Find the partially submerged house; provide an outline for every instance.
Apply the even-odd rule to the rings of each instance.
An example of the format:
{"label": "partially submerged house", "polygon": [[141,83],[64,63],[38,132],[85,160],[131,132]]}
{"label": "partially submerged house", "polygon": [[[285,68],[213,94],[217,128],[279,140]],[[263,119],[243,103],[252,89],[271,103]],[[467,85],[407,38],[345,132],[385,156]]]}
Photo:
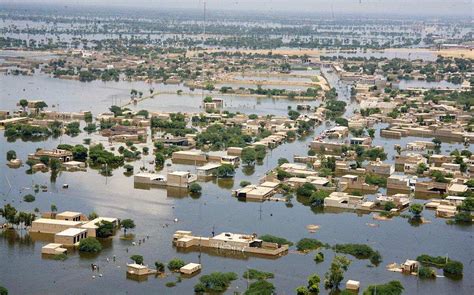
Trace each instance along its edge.
{"label": "partially submerged house", "polygon": [[276,256],[280,256],[286,254],[288,250],[288,245],[282,245],[275,243],[261,241],[256,234],[249,235],[247,234],[238,234],[225,232],[212,237],[205,237],[193,236],[191,231],[176,231],[173,237],[173,245],[179,248],[191,248],[195,247],[204,248],[208,248],[231,251],[235,251],[261,255]]}
{"label": "partially submerged house", "polygon": [[366,200],[368,199],[364,196],[358,196],[343,192],[332,192],[329,196],[324,199],[324,207],[327,208],[354,209],[352,210],[370,210],[375,207],[375,203]]}

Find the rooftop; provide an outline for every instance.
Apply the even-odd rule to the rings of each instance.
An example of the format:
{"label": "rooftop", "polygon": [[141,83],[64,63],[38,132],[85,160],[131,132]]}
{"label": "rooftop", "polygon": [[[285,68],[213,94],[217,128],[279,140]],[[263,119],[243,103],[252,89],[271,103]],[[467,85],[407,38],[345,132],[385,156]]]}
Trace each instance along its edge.
{"label": "rooftop", "polygon": [[70,227],[78,226],[82,224],[82,222],[78,221],[61,220],[55,219],[44,218],[40,218],[38,219],[33,221],[33,223],[53,224],[59,225],[63,225],[72,226]]}
{"label": "rooftop", "polygon": [[76,228],[70,228],[56,234],[58,236],[68,236],[72,237],[80,234],[87,231],[86,229]]}

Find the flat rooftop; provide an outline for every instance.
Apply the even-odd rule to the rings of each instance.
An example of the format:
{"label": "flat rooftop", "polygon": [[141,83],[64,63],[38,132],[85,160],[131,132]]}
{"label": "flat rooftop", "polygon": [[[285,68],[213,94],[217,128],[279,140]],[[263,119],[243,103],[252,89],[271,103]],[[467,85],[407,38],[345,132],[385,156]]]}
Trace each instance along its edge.
{"label": "flat rooftop", "polygon": [[55,216],[71,217],[78,217],[76,216],[80,215],[82,214],[79,212],[67,211],[66,211],[59,213]]}
{"label": "flat rooftop", "polygon": [[58,236],[64,236],[73,237],[80,234],[84,232],[87,232],[87,229],[77,228],[70,228],[56,234]]}
{"label": "flat rooftop", "polygon": [[252,236],[243,234],[226,233],[222,233],[212,238],[212,240],[229,241],[244,243],[247,243],[253,241],[254,239]]}
{"label": "flat rooftop", "polygon": [[59,243],[50,243],[42,247],[44,249],[54,249],[62,247],[63,245]]}
{"label": "flat rooftop", "polygon": [[79,221],[60,220],[56,219],[40,218],[38,219],[33,221],[33,225],[35,223],[48,224],[63,225],[67,225],[72,227],[81,225],[83,223]]}

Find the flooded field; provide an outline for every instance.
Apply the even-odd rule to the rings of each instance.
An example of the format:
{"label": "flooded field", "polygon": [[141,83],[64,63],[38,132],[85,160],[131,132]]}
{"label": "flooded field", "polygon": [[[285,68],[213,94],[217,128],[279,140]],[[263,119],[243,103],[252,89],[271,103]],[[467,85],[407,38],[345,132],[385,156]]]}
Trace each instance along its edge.
{"label": "flooded field", "polygon": [[[102,215],[134,219],[137,226],[133,233],[137,239],[146,239],[141,246],[132,246],[131,241],[121,239],[119,234],[105,244],[100,256],[69,255],[69,259],[62,261],[43,259],[40,254],[41,247],[46,243],[43,236],[31,236],[24,230],[2,232],[0,239],[0,266],[3,284],[14,294],[46,294],[82,293],[91,294],[99,291],[104,294],[144,293],[189,294],[199,277],[184,279],[176,287],[166,288],[165,283],[176,280],[173,274],[163,278],[149,277],[147,281],[139,282],[125,278],[125,266],[132,254],[144,255],[145,264],[153,265],[154,261],[167,261],[177,256],[188,262],[201,262],[206,274],[215,271],[233,271],[241,275],[247,268],[256,268],[275,273],[274,283],[279,294],[293,294],[296,287],[305,284],[308,274],[315,272],[322,274],[329,268],[330,258],[319,264],[314,263],[312,254],[304,255],[291,252],[279,259],[267,259],[229,252],[178,252],[170,243],[175,230],[190,230],[199,235],[208,236],[214,230],[246,233],[273,234],[295,242],[304,237],[314,237],[326,243],[361,243],[369,245],[381,253],[384,261],[377,267],[369,267],[367,261],[354,259],[344,278],[362,281],[364,285],[400,279],[407,294],[472,294],[472,281],[469,277],[474,271],[474,263],[465,263],[465,278],[459,281],[442,278],[430,281],[422,281],[413,276],[406,276],[385,270],[385,265],[428,253],[435,255],[447,255],[451,258],[467,262],[474,257],[472,228],[446,224],[445,220],[436,218],[433,211],[425,210],[424,217],[432,223],[413,226],[405,218],[395,218],[389,221],[375,221],[370,213],[361,215],[354,212],[314,212],[293,198],[290,206],[282,202],[243,202],[231,196],[231,189],[237,189],[241,180],[255,181],[276,165],[279,158],[306,154],[312,135],[300,140],[284,144],[269,152],[263,163],[252,170],[239,168],[233,180],[221,180],[202,183],[204,193],[198,198],[160,188],[146,189],[134,188],[133,177],[124,176],[122,168],[114,170],[112,177],[105,177],[89,167],[87,172],[61,172],[52,183],[49,173],[26,174],[26,167],[0,170],[0,193],[1,205],[11,203],[20,210],[31,210],[37,206],[42,212],[55,203],[59,210],[72,210],[87,213],[94,211]],[[44,99],[63,111],[91,110],[95,114],[106,111],[113,101],[127,101],[131,87],[146,92],[151,86],[156,90],[175,91],[179,86],[151,85],[139,82],[91,82],[65,81],[40,75],[29,77],[0,76],[0,108],[12,108],[20,97],[32,97]],[[130,107],[134,110],[200,112],[201,95],[169,95],[163,94]],[[267,98],[260,99],[225,96],[225,110],[264,114],[286,114],[288,105],[294,106],[297,102]],[[19,158],[24,159],[38,148],[55,148],[61,141],[73,144],[80,143],[87,137],[107,143],[104,137],[84,134],[72,138],[65,136],[40,142],[8,142],[0,130],[0,155],[11,149],[16,150]],[[326,73],[329,83],[338,89],[341,99],[349,103],[347,115],[358,106],[349,99],[349,87],[338,81],[335,75]],[[403,144],[418,138],[386,139],[377,137],[373,145],[382,145],[388,154],[388,162],[392,162],[394,143]],[[49,191],[37,193],[35,203],[22,203],[22,196],[32,191],[33,184],[45,184]],[[232,283],[226,294],[245,291],[247,282],[242,278]],[[137,171],[141,165],[154,170],[148,162],[152,155],[133,163]],[[98,264],[103,275],[94,279],[90,267],[91,262]],[[173,165],[164,169],[195,170],[194,166]],[[315,233],[308,233],[307,224],[317,224],[321,228]],[[457,144],[443,144],[442,151],[461,147]],[[319,126],[314,133],[319,135],[327,126]],[[6,160],[2,155],[0,165],[5,168]],[[324,249],[325,256],[331,257],[333,252]],[[28,278],[18,283],[19,274]],[[8,266],[14,266],[16,271],[8,271]],[[68,184],[70,189],[63,189],[62,184]],[[385,126],[380,124],[377,131]]]}

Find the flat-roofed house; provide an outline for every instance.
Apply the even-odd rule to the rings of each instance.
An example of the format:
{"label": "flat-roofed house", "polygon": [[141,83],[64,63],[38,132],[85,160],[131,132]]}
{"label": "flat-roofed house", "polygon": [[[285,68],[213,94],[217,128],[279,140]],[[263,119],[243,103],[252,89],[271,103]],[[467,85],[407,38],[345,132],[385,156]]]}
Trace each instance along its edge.
{"label": "flat-roofed house", "polygon": [[256,254],[274,256],[280,256],[288,252],[288,245],[280,245],[276,243],[265,242],[257,238],[256,234],[251,235],[245,234],[237,234],[225,232],[212,237],[203,237],[193,236],[191,232],[185,231],[177,231],[173,236],[173,244],[179,248],[190,248],[198,245],[205,248],[211,248],[223,250],[246,252]]}
{"label": "flat-roofed house", "polygon": [[329,196],[324,199],[324,207],[328,207],[346,209],[366,209],[364,208],[370,209],[376,205],[372,202],[367,202],[365,196],[357,196],[342,192],[332,192]]}
{"label": "flat-roofed house", "polygon": [[377,191],[378,187],[376,185],[372,185],[365,183],[365,181],[364,177],[361,177],[357,175],[347,174],[343,176],[342,176],[339,183],[340,186],[343,191],[348,190],[356,190],[373,192]]}
{"label": "flat-roofed house", "polygon": [[190,263],[180,268],[180,273],[187,275],[191,275],[201,270],[202,267],[201,264],[194,263]]}
{"label": "flat-roofed house", "polygon": [[160,185],[166,185],[167,181],[167,180],[166,176],[159,174],[142,172],[135,175],[134,176],[134,182],[138,184]]}
{"label": "flat-roofed house", "polygon": [[197,175],[202,177],[213,176],[217,171],[220,166],[223,166],[219,163],[209,163],[205,165],[200,167],[197,167]]}
{"label": "flat-roofed house", "polygon": [[408,193],[412,191],[412,189],[410,185],[410,178],[405,175],[401,175],[393,174],[387,178],[387,189],[389,190],[393,190],[403,192],[408,192]]}
{"label": "flat-roofed house", "polygon": [[168,172],[167,175],[167,186],[188,188],[191,183],[196,181],[197,180],[197,176],[196,175],[186,171],[176,171],[174,172]]}
{"label": "flat-roofed house", "polygon": [[366,167],[365,168],[367,173],[370,173],[375,174],[381,176],[387,177],[394,173],[395,169],[393,165],[380,161],[380,159],[375,160],[377,161],[370,161]]}
{"label": "flat-roofed house", "polygon": [[50,243],[42,247],[41,253],[44,254],[50,255],[54,255],[67,254],[67,249],[62,247],[63,246],[62,244],[54,243]]}
{"label": "flat-roofed house", "polygon": [[88,237],[87,233],[87,229],[79,228],[70,228],[55,234],[54,238],[54,242],[57,243],[62,244],[66,246],[75,246],[79,245],[80,240],[84,239]]}
{"label": "flat-roofed house", "polygon": [[208,161],[207,156],[207,155],[197,150],[189,150],[187,151],[177,151],[172,153],[172,161],[175,162],[198,162],[202,163]]}
{"label": "flat-roofed house", "polygon": [[72,160],[73,159],[73,155],[71,151],[59,149],[49,150],[40,149],[33,154],[28,155],[28,159],[35,160],[40,160],[42,156],[43,157],[53,158],[57,159],[61,162],[67,162]]}
{"label": "flat-roofed house", "polygon": [[76,221],[86,221],[87,219],[87,217],[81,213],[80,212],[64,211],[65,212],[57,213],[55,217],[57,220]]}
{"label": "flat-roofed house", "polygon": [[82,221],[72,221],[52,219],[42,218],[33,221],[30,230],[30,232],[53,234],[66,230],[70,228],[78,228],[82,225]]}
{"label": "flat-roofed house", "polygon": [[275,193],[276,189],[276,187],[267,187],[260,185],[259,186],[255,185],[249,185],[241,189],[234,191],[234,195],[239,198],[243,198],[251,200],[257,200],[261,201],[266,199],[270,197]]}

